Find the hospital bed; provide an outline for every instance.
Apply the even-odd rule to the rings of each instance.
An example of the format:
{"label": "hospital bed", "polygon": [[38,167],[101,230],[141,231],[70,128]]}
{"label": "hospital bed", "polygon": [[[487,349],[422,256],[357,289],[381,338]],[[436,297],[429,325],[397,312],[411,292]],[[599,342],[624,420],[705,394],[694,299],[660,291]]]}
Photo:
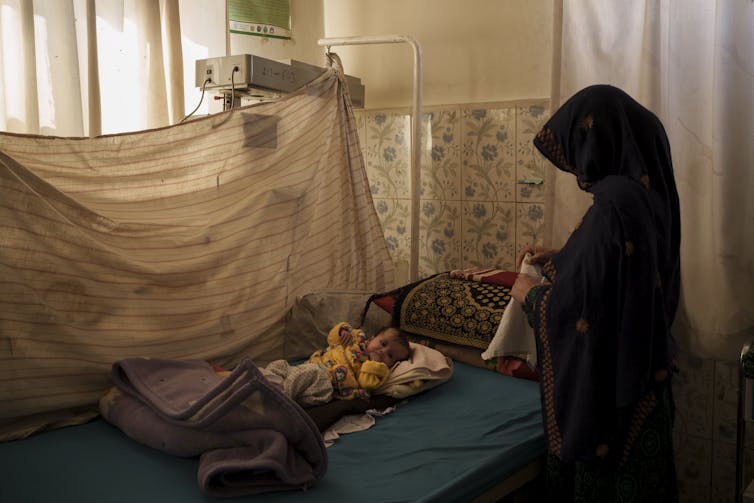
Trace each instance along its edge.
{"label": "hospital bed", "polygon": [[[230,499],[234,501],[295,502],[316,501],[503,501],[506,496],[529,489],[540,474],[544,448],[538,382],[511,377],[456,361],[451,380],[398,403],[392,413],[377,417],[374,427],[339,437],[328,450],[328,468],[322,480],[305,491],[285,491]],[[87,423],[38,434],[28,438],[0,444],[0,468],[4,476],[0,489],[0,501],[46,502],[51,501],[101,502],[116,501],[165,502],[189,502],[212,501],[197,488],[197,458],[177,458],[133,441],[114,426],[100,418]],[[356,318],[366,296],[363,292],[316,292],[299,299],[288,318],[288,352],[306,351],[306,342],[292,335],[308,324],[314,334],[337,318]],[[365,325],[383,323],[384,313],[370,309]],[[311,309],[317,306],[324,309],[320,314]]]}

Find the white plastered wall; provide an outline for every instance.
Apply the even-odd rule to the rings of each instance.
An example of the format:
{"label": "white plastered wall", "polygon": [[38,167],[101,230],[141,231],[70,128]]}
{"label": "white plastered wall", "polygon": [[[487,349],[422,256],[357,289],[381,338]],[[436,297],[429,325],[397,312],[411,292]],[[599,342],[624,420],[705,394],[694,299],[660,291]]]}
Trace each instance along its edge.
{"label": "white plastered wall", "polygon": [[[426,106],[460,103],[493,102],[550,97],[552,37],[552,0],[324,0],[324,29],[326,37],[397,34],[410,35],[418,41],[423,50],[423,101]],[[410,107],[412,96],[412,54],[409,46],[397,45],[354,46],[333,48],[341,57],[346,72],[361,78],[366,87],[366,108]]]}

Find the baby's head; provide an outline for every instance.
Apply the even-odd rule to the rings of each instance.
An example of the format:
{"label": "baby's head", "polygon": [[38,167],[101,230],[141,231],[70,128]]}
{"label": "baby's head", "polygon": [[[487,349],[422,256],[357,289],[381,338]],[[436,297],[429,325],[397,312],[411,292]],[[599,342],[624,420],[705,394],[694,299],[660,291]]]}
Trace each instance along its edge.
{"label": "baby's head", "polygon": [[384,327],[378,331],[374,337],[370,339],[366,346],[366,350],[370,355],[370,359],[384,363],[391,368],[396,362],[408,359],[410,355],[410,349],[408,337],[397,328],[389,327]]}

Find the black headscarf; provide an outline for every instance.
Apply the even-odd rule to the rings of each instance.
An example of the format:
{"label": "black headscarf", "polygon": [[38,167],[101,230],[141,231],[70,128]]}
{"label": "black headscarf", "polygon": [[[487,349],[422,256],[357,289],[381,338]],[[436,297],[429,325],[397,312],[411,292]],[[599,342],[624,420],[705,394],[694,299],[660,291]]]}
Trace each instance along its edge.
{"label": "black headscarf", "polygon": [[594,194],[594,203],[562,249],[543,269],[553,284],[536,289],[533,319],[538,345],[544,414],[549,450],[565,460],[594,458],[597,446],[604,443],[612,448],[624,446],[637,402],[654,386],[656,376],[669,369],[675,348],[670,329],[678,303],[679,275],[680,215],[668,140],[662,124],[656,116],[618,88],[598,84],[581,90],[558,109],[538,134],[533,143],[558,169],[575,174],[579,187]]}

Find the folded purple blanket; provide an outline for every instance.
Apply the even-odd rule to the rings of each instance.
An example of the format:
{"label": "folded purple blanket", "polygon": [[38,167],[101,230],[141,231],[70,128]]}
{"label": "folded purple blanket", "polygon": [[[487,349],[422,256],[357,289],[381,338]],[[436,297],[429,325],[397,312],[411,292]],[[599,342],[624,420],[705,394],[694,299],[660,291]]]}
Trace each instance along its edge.
{"label": "folded purple blanket", "polygon": [[204,494],[217,497],[230,497],[273,491],[308,488],[323,477],[327,467],[327,454],[318,428],[302,408],[269,383],[253,363],[246,358],[226,377],[218,376],[207,362],[195,360],[170,360],[134,358],[115,362],[112,367],[112,377],[116,387],[100,399],[100,410],[104,418],[134,440],[167,453],[184,457],[199,456],[198,483]]}

